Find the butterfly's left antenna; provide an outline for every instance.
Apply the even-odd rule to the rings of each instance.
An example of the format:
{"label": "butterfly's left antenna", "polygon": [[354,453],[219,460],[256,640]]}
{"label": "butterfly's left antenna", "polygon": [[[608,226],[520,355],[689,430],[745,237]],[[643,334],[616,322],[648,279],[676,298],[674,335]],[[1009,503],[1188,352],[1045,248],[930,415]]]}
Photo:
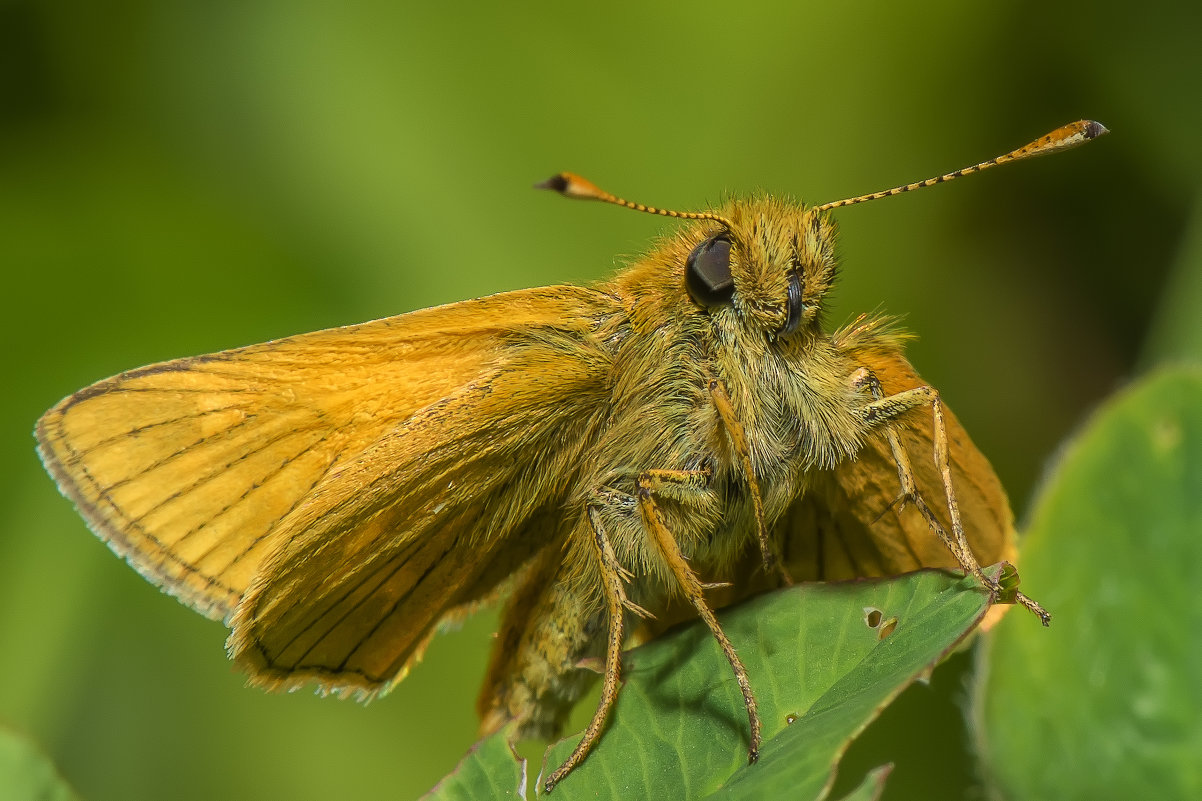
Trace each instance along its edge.
{"label": "butterfly's left antenna", "polygon": [[816,211],[825,211],[891,196],[948,181],[1006,163],[1036,156],[1049,154],[1078,146],[1108,133],[1108,129],[1100,123],[1090,120],[1080,120],[1061,127],[1018,149],[981,163],[922,181],[860,196],[827,203],[816,207]]}

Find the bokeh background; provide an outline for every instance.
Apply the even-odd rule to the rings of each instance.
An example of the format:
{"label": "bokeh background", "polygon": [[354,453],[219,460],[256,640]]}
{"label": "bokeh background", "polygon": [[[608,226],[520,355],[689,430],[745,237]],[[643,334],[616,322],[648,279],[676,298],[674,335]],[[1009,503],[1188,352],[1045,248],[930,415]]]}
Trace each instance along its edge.
{"label": "bokeh background", "polygon": [[[224,629],[160,594],[94,539],[39,466],[30,433],[38,415],[65,394],[123,369],[509,289],[607,277],[665,226],[663,220],[529,191],[531,182],[569,168],[624,196],[667,207],[702,208],[728,194],[764,190],[820,202],[926,177],[996,155],[1077,117],[1098,118],[1114,133],[1084,149],[838,213],[844,271],[829,317],[835,324],[876,308],[900,314],[919,337],[910,354],[995,462],[1021,516],[1048,460],[1090,407],[1153,361],[1202,340],[1202,325],[1159,325],[1159,310],[1199,281],[1202,78],[1194,54],[1202,27],[1196,4],[924,3],[861,2],[518,4],[70,1],[0,0],[0,367],[0,723],[37,741],[85,799],[413,798],[450,770],[475,737],[474,701],[494,620],[486,614],[434,642],[425,662],[387,699],[365,706],[300,693],[275,697],[247,688],[223,656]],[[953,797],[977,792],[961,719],[968,657],[959,657],[903,696],[851,751],[846,782],[870,765],[896,760],[887,799]]]}

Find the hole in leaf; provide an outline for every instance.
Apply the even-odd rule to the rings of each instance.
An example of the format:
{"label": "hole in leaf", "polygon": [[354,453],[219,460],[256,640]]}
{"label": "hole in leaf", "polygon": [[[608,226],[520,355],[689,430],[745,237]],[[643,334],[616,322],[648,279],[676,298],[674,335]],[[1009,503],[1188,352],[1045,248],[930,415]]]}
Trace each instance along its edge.
{"label": "hole in leaf", "polygon": [[877,608],[867,607],[864,609],[865,613],[865,623],[870,628],[876,628],[880,625],[883,618],[883,612]]}

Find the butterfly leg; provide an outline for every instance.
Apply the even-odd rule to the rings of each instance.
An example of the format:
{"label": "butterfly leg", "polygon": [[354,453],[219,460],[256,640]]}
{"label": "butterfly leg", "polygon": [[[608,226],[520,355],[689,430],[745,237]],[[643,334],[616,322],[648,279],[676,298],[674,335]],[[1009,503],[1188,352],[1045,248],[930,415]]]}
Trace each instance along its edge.
{"label": "butterfly leg", "polygon": [[710,378],[708,386],[712,400],[727,431],[739,460],[751,494],[760,550],[766,574],[779,573],[785,585],[791,586],[793,582],[782,562],[776,557],[769,538],[760,487],[755,474],[746,432],[735,411],[729,395],[721,382],[716,378]]}
{"label": "butterfly leg", "polygon": [[761,725],[756,702],[745,667],[727,636],[721,628],[713,611],[704,598],[705,585],[689,565],[678,544],[665,524],[654,493],[666,485],[679,485],[695,482],[699,476],[708,476],[707,472],[691,471],[650,470],[639,475],[637,497],[644,521],[663,559],[689,600],[718,642],[733,670],[747,709],[750,727],[749,762],[757,761],[761,738]]}
{"label": "butterfly leg", "polygon": [[[955,494],[951,486],[950,469],[945,473],[940,462],[940,441],[946,439],[937,391],[928,387],[921,387],[887,398],[877,377],[866,368],[861,368],[852,377],[852,386],[868,389],[874,400],[861,412],[868,422],[878,423],[886,421],[883,426],[898,472],[901,494],[896,502],[900,510],[908,503],[913,503],[964,569],[981,579],[987,586],[992,586],[983,576],[964,535]],[[918,492],[911,464],[894,427],[887,422],[906,412],[929,403],[935,404],[936,416],[934,437],[936,452],[935,458],[946,491],[953,530],[962,536],[958,537],[951,536],[938,520]]]}
{"label": "butterfly leg", "polygon": [[544,781],[544,790],[548,792],[576,766],[582,761],[599,739],[606,721],[617,698],[624,636],[623,620],[626,609],[646,618],[648,613],[628,600],[624,586],[631,576],[618,562],[601,522],[600,507],[592,504],[588,509],[588,517],[594,533],[593,541],[594,553],[601,571],[602,585],[608,621],[604,675],[600,701],[594,715],[577,746],[567,760]]}
{"label": "butterfly leg", "polygon": [[[929,386],[921,386],[886,396],[876,376],[868,369],[862,368],[852,375],[853,386],[866,387],[874,398],[860,410],[864,422],[883,427],[896,463],[902,490],[901,503],[912,502],[924,517],[932,531],[944,542],[963,569],[971,574],[996,595],[1000,592],[998,583],[986,577],[969,547],[952,481],[950,453],[942,401],[937,390]],[[931,406],[933,417],[934,460],[939,471],[947,500],[947,507],[952,529],[949,533],[917,490],[910,464],[891,422],[904,413],[925,406]],[[1051,615],[1036,602],[1018,591],[1013,599],[1039,617],[1045,626],[1049,624]]]}

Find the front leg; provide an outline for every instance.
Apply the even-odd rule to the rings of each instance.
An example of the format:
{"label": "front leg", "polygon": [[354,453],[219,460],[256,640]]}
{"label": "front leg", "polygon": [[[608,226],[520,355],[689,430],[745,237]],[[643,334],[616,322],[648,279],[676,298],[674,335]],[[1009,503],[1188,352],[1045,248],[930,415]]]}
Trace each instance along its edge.
{"label": "front leg", "polygon": [[751,455],[751,448],[746,431],[734,408],[730,395],[719,379],[711,378],[707,385],[713,403],[726,430],[743,472],[751,497],[760,551],[766,574],[778,572],[787,587],[793,583],[783,563],[775,554],[769,537],[761,491]]}
{"label": "front leg", "polygon": [[[997,597],[1000,589],[997,583],[985,576],[969,546],[953,485],[947,433],[942,401],[937,390],[929,386],[919,386],[886,397],[877,377],[868,368],[861,368],[852,375],[852,386],[868,388],[874,399],[859,409],[860,419],[867,425],[883,427],[896,463],[902,491],[901,503],[912,502],[922,515],[933,532],[944,542],[963,569],[975,577]],[[926,501],[917,491],[911,466],[892,424],[900,415],[926,405],[931,406],[933,418],[934,461],[939,472],[947,501],[947,507],[952,529],[950,534],[940,522]],[[1017,591],[1013,599],[1039,617],[1045,626],[1050,623],[1050,614],[1037,602]]]}

